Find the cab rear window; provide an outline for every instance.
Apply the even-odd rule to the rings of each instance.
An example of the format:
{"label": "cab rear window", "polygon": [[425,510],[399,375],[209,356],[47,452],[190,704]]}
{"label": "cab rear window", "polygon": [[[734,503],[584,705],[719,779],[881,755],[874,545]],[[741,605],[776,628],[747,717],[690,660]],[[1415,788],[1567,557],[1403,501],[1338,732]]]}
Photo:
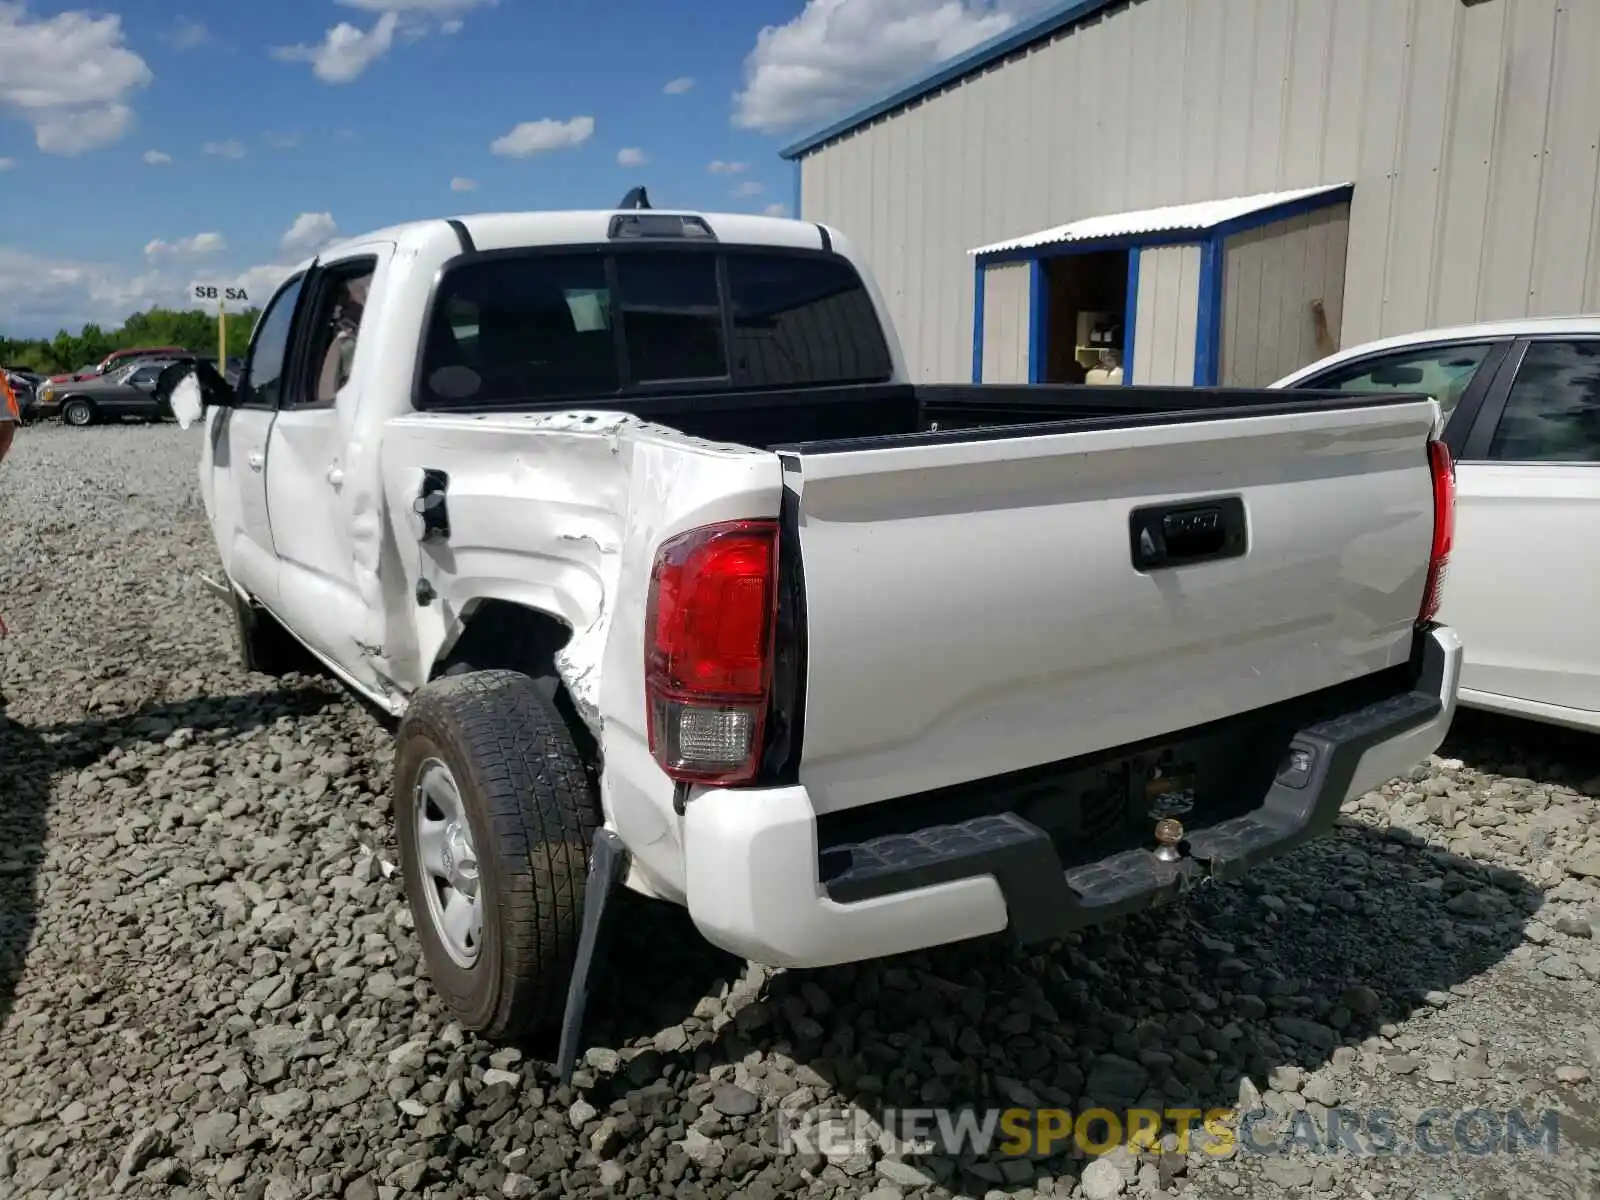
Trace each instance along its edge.
{"label": "cab rear window", "polygon": [[860,277],[847,261],[831,254],[734,250],[651,250],[488,255],[447,268],[435,292],[421,366],[418,401],[421,407],[476,406],[591,399],[667,390],[728,390],[876,382],[890,379],[893,363],[874,308]]}

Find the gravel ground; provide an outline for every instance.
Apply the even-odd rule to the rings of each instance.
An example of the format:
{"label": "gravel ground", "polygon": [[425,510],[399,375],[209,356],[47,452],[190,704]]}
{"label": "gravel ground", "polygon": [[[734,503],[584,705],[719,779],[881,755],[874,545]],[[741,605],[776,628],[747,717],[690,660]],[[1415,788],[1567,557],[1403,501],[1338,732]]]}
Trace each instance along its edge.
{"label": "gravel ground", "polygon": [[[265,680],[234,666],[228,621],[193,579],[215,561],[193,484],[198,432],[133,427],[26,430],[0,473],[0,605],[14,632],[0,648],[0,817],[0,1196],[177,1197],[820,1196],[1086,1196],[1583,1197],[1600,1183],[1600,740],[1512,723],[1464,719],[1439,758],[1352,805],[1338,833],[1237,885],[1205,889],[1182,906],[1087,934],[1029,958],[990,941],[822,973],[763,972],[709,950],[674,909],[632,904],[594,1009],[585,1069],[563,1088],[535,1047],[495,1048],[461,1034],[429,991],[393,863],[388,822],[389,734],[366,710],[314,679]],[[1250,1154],[1204,1138],[1095,1160],[1063,1149],[1038,1160],[921,1154],[876,1124],[917,1105],[1089,1105],[1250,1109],[1295,1152]],[[1364,1129],[1384,1109],[1409,1150],[1411,1122],[1424,1110],[1485,1110],[1494,1125],[1515,1107],[1535,1131],[1547,1109],[1560,1112],[1555,1147],[1476,1155],[1491,1127],[1436,1125],[1437,1154],[1311,1153],[1330,1129]],[[774,1135],[778,1114],[865,1121],[865,1137],[780,1153]]]}

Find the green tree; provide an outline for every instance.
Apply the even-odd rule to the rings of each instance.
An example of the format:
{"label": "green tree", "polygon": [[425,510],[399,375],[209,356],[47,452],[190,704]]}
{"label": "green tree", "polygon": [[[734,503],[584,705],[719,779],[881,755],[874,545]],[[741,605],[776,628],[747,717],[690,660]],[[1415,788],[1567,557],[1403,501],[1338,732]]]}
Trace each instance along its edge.
{"label": "green tree", "polygon": [[[64,373],[97,363],[114,350],[147,346],[175,345],[200,354],[216,354],[218,342],[217,317],[200,310],[178,310],[154,308],[129,315],[120,328],[108,331],[96,324],[86,324],[76,335],[63,329],[52,339],[18,339],[0,335],[0,365],[14,369]],[[255,308],[228,314],[226,325],[228,356],[244,356],[260,310]]]}

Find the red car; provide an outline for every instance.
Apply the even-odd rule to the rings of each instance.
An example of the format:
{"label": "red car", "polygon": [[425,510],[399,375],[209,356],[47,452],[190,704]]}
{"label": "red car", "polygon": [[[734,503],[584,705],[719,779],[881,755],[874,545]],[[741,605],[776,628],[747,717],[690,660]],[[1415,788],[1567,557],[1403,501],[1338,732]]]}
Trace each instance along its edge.
{"label": "red car", "polygon": [[119,365],[137,358],[188,354],[187,348],[176,346],[121,348],[110,353],[98,364],[80,369],[74,373],[51,376],[49,383],[75,382],[99,376]]}

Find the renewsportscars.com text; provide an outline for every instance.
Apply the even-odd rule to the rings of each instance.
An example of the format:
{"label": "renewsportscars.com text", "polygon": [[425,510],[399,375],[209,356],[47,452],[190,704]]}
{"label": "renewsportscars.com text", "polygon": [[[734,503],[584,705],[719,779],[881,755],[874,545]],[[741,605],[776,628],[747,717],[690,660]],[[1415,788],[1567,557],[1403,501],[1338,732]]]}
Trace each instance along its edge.
{"label": "renewsportscars.com text", "polygon": [[1168,1131],[1176,1137],[1176,1151],[1225,1158],[1238,1154],[1276,1155],[1300,1152],[1357,1156],[1556,1153],[1561,1131],[1558,1111],[1428,1109],[1412,1119],[1391,1109],[1331,1109],[1321,1123],[1305,1110],[1279,1116],[1262,1109],[1241,1113],[1232,1108],[1112,1109],[1011,1108],[989,1109],[890,1108],[874,1119],[856,1109],[823,1109],[777,1114],[777,1150],[787,1153],[818,1153],[831,1158],[845,1155],[885,1134],[918,1153],[1042,1158],[1073,1151],[1096,1157],[1123,1145],[1135,1151],[1155,1146]]}

